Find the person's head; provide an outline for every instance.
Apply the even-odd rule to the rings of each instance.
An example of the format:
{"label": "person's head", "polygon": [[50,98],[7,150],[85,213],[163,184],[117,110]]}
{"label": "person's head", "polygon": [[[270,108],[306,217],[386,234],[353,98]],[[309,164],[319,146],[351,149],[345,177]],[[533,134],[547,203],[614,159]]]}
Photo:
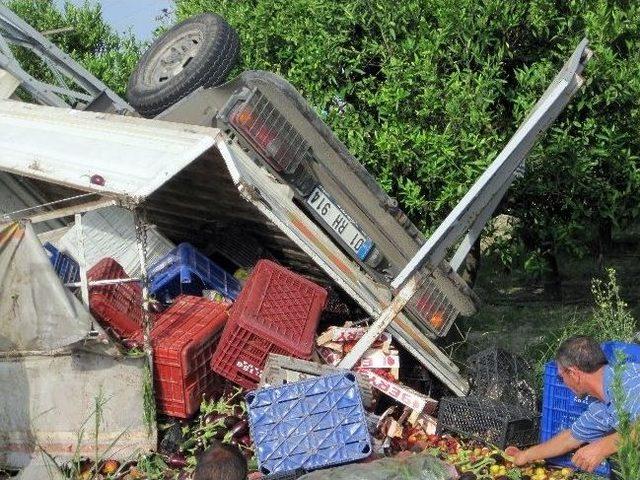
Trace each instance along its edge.
{"label": "person's head", "polygon": [[559,374],[564,382],[574,393],[580,397],[590,394],[594,394],[593,385],[593,381],[594,376],[601,368],[607,364],[606,358],[599,344],[593,338],[586,336],[575,336],[568,339],[561,344],[556,354],[556,360]]}
{"label": "person's head", "polygon": [[247,463],[245,458],[237,447],[230,445],[220,443],[216,443],[210,447],[199,455],[197,459],[197,465],[193,476],[193,480],[245,480],[247,477]]}

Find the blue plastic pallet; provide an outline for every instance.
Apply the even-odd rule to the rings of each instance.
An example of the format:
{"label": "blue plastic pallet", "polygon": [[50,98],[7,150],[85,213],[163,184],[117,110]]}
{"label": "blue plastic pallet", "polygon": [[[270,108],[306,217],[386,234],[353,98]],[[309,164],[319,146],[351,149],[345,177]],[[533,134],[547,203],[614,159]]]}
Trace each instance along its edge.
{"label": "blue plastic pallet", "polygon": [[150,293],[162,302],[169,303],[180,294],[201,295],[203,290],[208,289],[215,290],[230,300],[235,300],[241,289],[241,285],[234,277],[198,251],[191,245],[187,243],[182,243],[152,265],[148,272],[150,280]]}
{"label": "blue plastic pallet", "polygon": [[246,396],[251,434],[254,441],[260,470],[267,475],[290,472],[300,468],[307,471],[355,461],[368,457],[372,450],[371,443],[356,377],[353,373],[347,372],[253,391]]}
{"label": "blue plastic pallet", "polygon": [[79,264],[69,255],[60,251],[50,243],[46,242],[43,246],[55,271],[63,283],[73,283],[79,281]]}

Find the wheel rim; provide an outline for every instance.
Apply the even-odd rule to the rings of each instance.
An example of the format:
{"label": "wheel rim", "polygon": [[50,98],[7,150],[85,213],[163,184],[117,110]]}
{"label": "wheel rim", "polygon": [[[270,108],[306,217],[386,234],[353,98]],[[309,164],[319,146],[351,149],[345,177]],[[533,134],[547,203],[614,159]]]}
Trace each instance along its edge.
{"label": "wheel rim", "polygon": [[145,84],[156,86],[162,85],[182,72],[198,53],[202,45],[203,38],[201,32],[194,30],[185,33],[171,42],[156,53],[144,79]]}

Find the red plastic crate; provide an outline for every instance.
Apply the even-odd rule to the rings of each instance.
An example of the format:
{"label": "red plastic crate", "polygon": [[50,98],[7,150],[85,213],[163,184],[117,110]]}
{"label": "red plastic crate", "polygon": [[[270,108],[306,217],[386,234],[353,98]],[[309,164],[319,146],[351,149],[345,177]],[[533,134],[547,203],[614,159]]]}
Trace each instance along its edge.
{"label": "red plastic crate", "polygon": [[[212,395],[223,388],[223,380],[210,370],[210,362],[228,317],[228,313],[225,305],[200,297],[180,295],[167,310],[157,316],[157,320],[151,331],[151,341],[153,349],[154,377],[155,392],[158,409],[161,413],[187,419],[197,411],[204,396]],[[141,333],[136,340],[142,341]]]}
{"label": "red plastic crate", "polygon": [[326,290],[301,276],[268,260],[260,260],[256,266],[232,309],[231,314],[211,363],[214,371],[247,389],[255,388],[269,353],[274,353],[306,359],[310,359],[313,349],[316,329],[327,298]]}
{"label": "red plastic crate", "polygon": [[[89,294],[89,300],[90,310],[93,315],[104,327],[113,331],[121,338],[130,338],[141,332],[142,320],[142,293],[141,286],[136,282],[90,287]],[[129,278],[122,267],[112,258],[104,258],[87,272],[88,281],[93,281],[110,279]]]}

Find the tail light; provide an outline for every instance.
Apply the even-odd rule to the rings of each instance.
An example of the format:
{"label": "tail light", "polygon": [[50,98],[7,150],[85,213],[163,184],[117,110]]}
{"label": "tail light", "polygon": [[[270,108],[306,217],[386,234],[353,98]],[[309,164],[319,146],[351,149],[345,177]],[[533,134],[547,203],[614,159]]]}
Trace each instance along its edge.
{"label": "tail light", "polygon": [[254,89],[245,100],[235,105],[228,115],[228,122],[256,151],[276,171],[301,190],[304,195],[309,193],[316,182],[309,166],[315,160],[310,146],[284,117],[266,98],[258,89]]}
{"label": "tail light", "polygon": [[407,304],[405,308],[414,317],[420,320],[427,328],[438,336],[445,336],[459,312],[447,298],[445,294],[441,292],[433,281],[426,279],[419,291],[414,294]]}

